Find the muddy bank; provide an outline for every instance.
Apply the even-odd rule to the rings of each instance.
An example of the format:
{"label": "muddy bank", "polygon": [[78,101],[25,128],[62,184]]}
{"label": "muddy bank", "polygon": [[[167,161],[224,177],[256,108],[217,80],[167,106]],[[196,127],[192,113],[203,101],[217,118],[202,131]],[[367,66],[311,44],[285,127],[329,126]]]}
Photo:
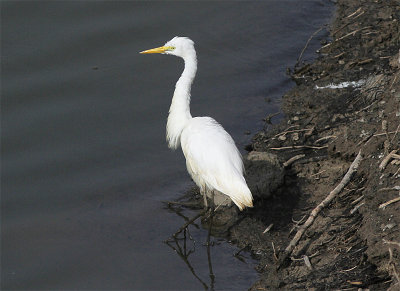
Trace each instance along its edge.
{"label": "muddy bank", "polygon": [[[283,97],[282,110],[286,117],[279,125],[266,125],[266,130],[258,133],[249,149],[254,152],[268,153],[275,156],[283,170],[283,178],[272,191],[266,185],[273,182],[264,179],[248,165],[249,180],[262,186],[253,191],[256,201],[254,208],[240,215],[241,221],[229,229],[230,239],[253,253],[260,261],[258,268],[261,279],[252,286],[251,290],[300,289],[329,290],[333,289],[352,290],[363,288],[374,290],[400,290],[400,195],[400,61],[399,57],[400,37],[400,1],[351,1],[341,0],[336,2],[337,8],[335,18],[328,28],[331,38],[321,45],[318,58],[314,63],[297,65],[290,73],[298,85]],[[340,183],[360,149],[363,155],[358,169],[344,188],[318,215],[283,264],[280,260],[289,242],[314,209]]]}
{"label": "muddy bank", "polygon": [[[261,279],[252,286],[250,290],[305,290],[400,290],[400,57],[400,1],[360,1],[338,0],[336,13],[332,23],[326,27],[332,37],[322,43],[317,60],[310,64],[298,63],[289,73],[298,85],[283,97],[282,108],[285,117],[279,124],[271,125],[267,116],[265,129],[254,137],[252,144],[248,146],[249,154],[246,160],[247,181],[255,198],[255,207],[238,213],[235,207],[218,209],[212,225],[213,235],[226,237],[241,248],[251,252],[259,261],[257,268]],[[344,186],[319,212],[308,228],[304,226],[312,211],[340,184],[360,150],[361,161],[357,169]],[[304,229],[304,233],[291,252],[284,251],[297,232]],[[198,205],[202,200],[198,191],[194,192]]]}

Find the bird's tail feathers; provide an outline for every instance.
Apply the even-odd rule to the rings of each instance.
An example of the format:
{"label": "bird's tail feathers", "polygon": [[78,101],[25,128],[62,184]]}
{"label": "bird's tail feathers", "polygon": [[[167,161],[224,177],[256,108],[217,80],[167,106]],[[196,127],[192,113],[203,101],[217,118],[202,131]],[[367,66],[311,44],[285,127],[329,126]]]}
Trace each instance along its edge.
{"label": "bird's tail feathers", "polygon": [[241,211],[246,207],[253,207],[253,198],[251,192],[245,183],[234,183],[236,184],[231,186],[233,186],[231,191],[220,191],[229,196]]}

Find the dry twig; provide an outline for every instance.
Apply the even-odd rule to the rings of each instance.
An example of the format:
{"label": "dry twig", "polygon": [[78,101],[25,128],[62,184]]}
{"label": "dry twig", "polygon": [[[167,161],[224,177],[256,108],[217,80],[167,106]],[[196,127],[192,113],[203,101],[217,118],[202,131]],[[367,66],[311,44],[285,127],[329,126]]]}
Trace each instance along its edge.
{"label": "dry twig", "polygon": [[331,136],[326,136],[319,139],[315,141],[315,143],[319,143],[321,141],[332,138],[337,138],[337,136],[333,135],[329,135]]}
{"label": "dry twig", "polygon": [[385,207],[393,203],[400,201],[400,195],[399,197],[392,199],[386,202],[381,204],[380,206],[379,204],[379,209],[382,209],[387,208]]}
{"label": "dry twig", "polygon": [[309,178],[316,176],[318,176],[327,171],[325,170],[321,170],[323,171],[320,171],[316,173],[309,176]]}
{"label": "dry twig", "polygon": [[355,266],[349,269],[338,271],[341,273],[343,273],[351,271],[358,267],[358,265]]}
{"label": "dry twig", "polygon": [[397,75],[395,75],[392,83],[389,89],[391,89],[397,78]]}
{"label": "dry twig", "polygon": [[300,62],[302,57],[310,42],[316,34],[320,32],[325,26],[326,25],[322,26],[317,30],[310,36],[301,52],[301,53],[298,59],[297,58],[297,63],[295,64],[295,68],[297,67]]}
{"label": "dry twig", "polygon": [[362,203],[357,204],[350,212],[351,215],[355,213],[361,206],[365,204],[365,202],[360,202]]}
{"label": "dry twig", "polygon": [[[391,267],[391,272],[392,270],[393,276],[397,279],[397,283],[394,285],[399,284],[400,284],[400,277],[398,272],[396,268],[396,266],[393,260],[393,252],[391,248],[391,247],[388,248],[389,254],[389,259],[388,266]],[[398,247],[400,247],[400,243],[398,242],[392,241],[388,241],[384,239],[383,238],[383,242],[386,244],[389,244],[394,245]]]}
{"label": "dry twig", "polygon": [[393,142],[396,136],[399,131],[400,127],[400,124],[399,124],[392,139],[391,139],[390,143],[393,144]]}
{"label": "dry twig", "polygon": [[345,175],[341,181],[317,207],[313,209],[309,217],[305,223],[301,226],[294,237],[286,248],[282,257],[281,258],[281,265],[293,251],[295,247],[305,232],[313,223],[315,219],[321,210],[329,204],[343,189],[349,182],[354,172],[357,171],[359,165],[362,159],[361,149],[353,162],[350,166],[348,171]]}
{"label": "dry twig", "polygon": [[355,15],[359,12],[361,11],[361,7],[359,7],[356,11],[347,16],[346,18],[350,18]]}
{"label": "dry twig", "polygon": [[400,190],[400,186],[395,186],[393,187],[388,187],[379,189],[378,192],[388,191],[397,190],[397,191]]}
{"label": "dry twig", "polygon": [[279,136],[285,135],[289,133],[302,132],[309,132],[313,130],[314,128],[315,127],[302,129],[289,130],[287,130],[296,126],[292,126],[286,129],[286,130],[275,135],[273,138],[275,138]]}
{"label": "dry twig", "polygon": [[273,254],[275,261],[278,261],[278,258],[276,254],[275,245],[274,247],[274,242],[271,242],[273,251]]}
{"label": "dry twig", "polygon": [[396,131],[387,132],[375,134],[374,133],[373,137],[384,136],[386,136],[388,134],[397,134],[398,130]]}
{"label": "dry twig", "polygon": [[385,168],[392,158],[396,157],[397,158],[396,156],[399,156],[400,157],[399,155],[396,155],[397,150],[394,150],[384,158],[379,166],[379,169],[384,170]]}
{"label": "dry twig", "polygon": [[271,223],[263,232],[263,234],[268,233],[266,232],[270,231],[273,226],[273,223]]}
{"label": "dry twig", "polygon": [[352,202],[351,203],[352,205],[357,203],[361,201],[364,197],[364,195],[361,195],[361,196]]}
{"label": "dry twig", "polygon": [[303,258],[306,266],[311,270],[312,270],[312,266],[309,258],[307,255],[304,255]]}
{"label": "dry twig", "polygon": [[289,166],[297,160],[302,158],[305,157],[305,154],[301,154],[297,155],[291,158],[285,162],[284,161],[283,165],[285,168]]}
{"label": "dry twig", "polygon": [[317,149],[317,150],[321,149],[328,148],[328,146],[312,146],[304,145],[300,145],[298,146],[290,146],[282,147],[268,148],[271,150],[278,150],[295,149],[305,149],[303,148],[310,149]]}
{"label": "dry twig", "polygon": [[323,49],[331,45],[336,42],[348,37],[352,35],[354,36],[356,33],[365,29],[371,28],[371,26],[366,26],[368,27],[362,27],[364,28],[357,29],[341,37],[336,39],[330,43],[327,44],[321,47],[319,50]]}
{"label": "dry twig", "polygon": [[383,239],[383,242],[386,244],[391,244],[396,246],[399,247],[400,250],[400,242],[392,241],[390,241]]}

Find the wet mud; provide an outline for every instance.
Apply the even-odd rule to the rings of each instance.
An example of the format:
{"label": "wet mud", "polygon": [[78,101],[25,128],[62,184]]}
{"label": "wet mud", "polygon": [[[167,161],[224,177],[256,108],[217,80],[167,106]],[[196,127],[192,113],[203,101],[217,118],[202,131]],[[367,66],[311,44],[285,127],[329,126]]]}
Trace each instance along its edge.
{"label": "wet mud", "polygon": [[[255,199],[254,208],[239,212],[233,207],[217,209],[213,224],[213,235],[226,237],[259,260],[257,268],[260,278],[249,290],[367,290],[400,290],[400,73],[400,1],[360,1],[338,0],[334,20],[325,29],[329,30],[331,38],[322,43],[316,61],[308,64],[300,62],[288,72],[298,86],[283,96],[282,110],[285,117],[277,124],[266,123],[265,129],[254,136],[246,161],[247,180]],[[342,180],[360,150],[362,158],[356,171],[345,186],[318,214],[290,253],[284,251],[312,212]],[[201,203],[199,193],[194,190],[192,194]]]}

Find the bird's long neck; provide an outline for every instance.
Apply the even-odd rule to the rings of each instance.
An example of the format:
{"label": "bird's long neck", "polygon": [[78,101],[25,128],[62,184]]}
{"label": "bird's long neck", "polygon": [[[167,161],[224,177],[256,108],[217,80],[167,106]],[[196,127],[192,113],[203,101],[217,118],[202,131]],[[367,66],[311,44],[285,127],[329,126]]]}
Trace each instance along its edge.
{"label": "bird's long neck", "polygon": [[170,108],[169,113],[167,124],[167,138],[168,144],[170,148],[175,149],[179,146],[181,133],[187,123],[192,117],[190,111],[190,106],[191,86],[197,71],[197,62],[196,53],[194,50],[189,52],[183,57],[185,65],[184,70],[182,74],[176,84],[175,89]]}

